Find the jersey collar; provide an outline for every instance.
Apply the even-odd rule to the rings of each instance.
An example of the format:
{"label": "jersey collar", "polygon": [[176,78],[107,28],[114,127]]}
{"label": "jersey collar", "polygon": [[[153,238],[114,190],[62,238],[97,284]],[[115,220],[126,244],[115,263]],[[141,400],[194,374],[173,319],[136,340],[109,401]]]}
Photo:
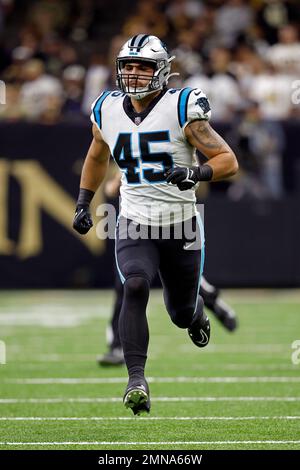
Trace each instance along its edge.
{"label": "jersey collar", "polygon": [[134,124],[139,125],[147,116],[168,90],[166,87],[165,89],[163,89],[159,95],[158,95],[151,101],[146,109],[140,113],[137,113],[134,109],[129,96],[126,95],[123,101],[123,108],[128,117],[131,119]]}

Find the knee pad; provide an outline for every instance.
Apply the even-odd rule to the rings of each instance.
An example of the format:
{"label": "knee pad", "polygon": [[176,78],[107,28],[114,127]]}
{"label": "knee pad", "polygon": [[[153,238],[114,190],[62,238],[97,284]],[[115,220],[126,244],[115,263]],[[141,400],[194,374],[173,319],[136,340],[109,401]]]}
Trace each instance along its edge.
{"label": "knee pad", "polygon": [[132,276],[125,280],[124,287],[125,295],[134,297],[135,298],[139,298],[144,297],[149,295],[149,290],[150,288],[148,280],[146,278],[139,276]]}
{"label": "knee pad", "polygon": [[181,309],[171,309],[171,311],[169,311],[170,316],[173,323],[180,328],[185,329],[189,327],[191,325],[194,313],[194,306],[190,307],[186,307]]}
{"label": "knee pad", "polygon": [[136,260],[129,260],[124,263],[122,267],[122,273],[126,279],[133,277],[138,277],[143,278],[148,280],[148,276],[147,273],[145,269],[145,264],[139,260],[134,259]]}

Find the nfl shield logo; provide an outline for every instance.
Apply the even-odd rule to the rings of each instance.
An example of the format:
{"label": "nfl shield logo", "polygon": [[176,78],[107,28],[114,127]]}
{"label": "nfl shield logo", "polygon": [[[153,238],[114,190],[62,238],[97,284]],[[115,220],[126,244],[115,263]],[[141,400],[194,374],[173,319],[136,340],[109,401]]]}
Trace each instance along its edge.
{"label": "nfl shield logo", "polygon": [[135,124],[138,125],[141,123],[141,117],[135,117]]}

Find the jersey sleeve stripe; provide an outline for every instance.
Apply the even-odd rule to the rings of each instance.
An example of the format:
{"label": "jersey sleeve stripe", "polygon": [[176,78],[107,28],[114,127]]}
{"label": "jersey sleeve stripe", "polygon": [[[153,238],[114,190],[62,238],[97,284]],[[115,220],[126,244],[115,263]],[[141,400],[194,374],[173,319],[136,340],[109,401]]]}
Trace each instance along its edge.
{"label": "jersey sleeve stripe", "polygon": [[98,99],[95,104],[93,111],[94,117],[100,129],[101,129],[102,125],[101,113],[101,109],[103,102],[110,93],[110,91],[106,91],[102,93],[102,94]]}
{"label": "jersey sleeve stripe", "polygon": [[181,90],[178,100],[178,118],[180,126],[183,127],[187,120],[187,108],[189,96],[193,89],[188,87]]}

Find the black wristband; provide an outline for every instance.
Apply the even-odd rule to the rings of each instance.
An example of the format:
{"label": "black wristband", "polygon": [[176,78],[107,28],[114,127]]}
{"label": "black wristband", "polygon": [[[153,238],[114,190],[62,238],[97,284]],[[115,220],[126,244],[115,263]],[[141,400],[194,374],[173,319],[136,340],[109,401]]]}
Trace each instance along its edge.
{"label": "black wristband", "polygon": [[92,191],[87,189],[81,188],[80,188],[77,202],[77,206],[89,206],[92,199],[95,193]]}
{"label": "black wristband", "polygon": [[199,167],[198,168],[198,177],[199,181],[209,181],[212,179],[213,175],[213,170],[211,166],[207,164],[205,164]]}

